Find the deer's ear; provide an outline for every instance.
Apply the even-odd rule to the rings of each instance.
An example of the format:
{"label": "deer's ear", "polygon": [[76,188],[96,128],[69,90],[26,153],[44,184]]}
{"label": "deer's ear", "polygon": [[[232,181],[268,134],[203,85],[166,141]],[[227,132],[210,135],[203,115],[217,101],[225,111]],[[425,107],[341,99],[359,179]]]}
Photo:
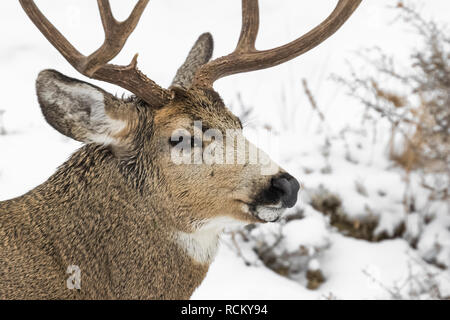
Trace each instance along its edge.
{"label": "deer's ear", "polygon": [[198,39],[193,46],[188,55],[184,63],[178,70],[175,77],[172,82],[171,87],[174,88],[178,87],[180,88],[189,89],[191,86],[196,73],[200,67],[207,63],[211,58],[213,53],[214,45],[213,36],[209,33],[203,33]]}
{"label": "deer's ear", "polygon": [[129,120],[120,115],[126,114],[125,110],[128,106],[121,101],[110,94],[97,87],[81,81],[67,77],[56,71],[52,70],[45,70],[39,73],[36,84],[38,98],[42,111],[47,122],[53,127],[61,133],[76,140],[87,143],[94,143],[106,145],[117,145],[121,144],[119,136],[123,137]]}

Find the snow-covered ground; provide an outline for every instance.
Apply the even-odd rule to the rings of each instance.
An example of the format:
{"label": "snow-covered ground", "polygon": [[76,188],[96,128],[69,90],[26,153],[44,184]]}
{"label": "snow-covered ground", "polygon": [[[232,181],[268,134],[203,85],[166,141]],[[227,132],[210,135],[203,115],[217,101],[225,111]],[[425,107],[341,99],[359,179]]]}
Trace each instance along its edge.
{"label": "snow-covered ground", "polygon": [[[255,238],[269,236],[279,227],[285,238],[285,248],[293,252],[302,246],[311,251],[308,263],[310,269],[321,269],[326,281],[314,290],[307,289],[304,274],[290,278],[284,277],[265,267],[243,242],[239,242],[241,257],[229,234],[225,235],[219,253],[204,282],[194,294],[193,299],[360,299],[429,297],[425,288],[434,280],[444,295],[450,296],[450,272],[422,262],[428,255],[439,255],[440,262],[450,264],[450,251],[431,252],[436,239],[450,247],[448,206],[435,210],[448,218],[439,220],[414,250],[404,238],[372,242],[346,237],[330,226],[328,219],[310,206],[308,192],[321,186],[341,197],[343,210],[351,217],[367,216],[368,211],[381,219],[376,231],[391,236],[400,222],[404,222],[412,236],[418,232],[413,217],[406,218],[402,205],[404,182],[402,174],[387,160],[386,147],[389,132],[377,131],[377,143],[371,143],[373,136],[349,132],[344,140],[338,133],[345,127],[353,127],[360,121],[362,107],[347,97],[343,89],[327,78],[333,73],[345,75],[348,70],[346,63],[354,58],[354,52],[361,48],[377,46],[401,60],[407,58],[411,48],[416,45],[415,36],[404,26],[392,23],[396,15],[388,6],[397,3],[392,0],[366,0],[338,33],[317,48],[294,60],[274,68],[225,78],[215,85],[227,104],[238,112],[240,101],[254,109],[247,127],[272,127],[274,141],[267,149],[277,161],[300,180],[306,188],[301,201],[293,210],[302,210],[304,219],[290,221],[283,225],[264,225],[252,231]],[[38,72],[46,68],[52,68],[71,76],[94,83],[113,93],[122,94],[123,90],[108,84],[89,80],[78,74],[43,37],[26,17],[17,1],[0,1],[0,29],[4,30],[0,50],[1,89],[0,122],[8,134],[0,136],[0,200],[19,196],[46,180],[80,145],[59,134],[44,121],[36,100],[34,82]],[[240,26],[240,1],[198,0],[152,0],[140,23],[121,54],[113,62],[126,65],[135,53],[139,51],[139,67],[150,77],[163,86],[169,85],[175,72],[198,35],[209,30],[215,38],[215,58],[234,49]],[[261,25],[257,48],[268,48],[288,42],[320,22],[332,9],[336,1],[277,1],[261,0]],[[41,0],[36,3],[63,33],[84,53],[93,52],[102,41],[103,34],[95,1],[66,0],[60,1]],[[425,15],[446,22],[450,8],[448,0],[416,0]],[[303,78],[307,80],[326,118],[324,125],[311,108],[300,83]],[[126,17],[134,2],[113,0],[112,5],[118,18]],[[423,190],[417,189],[418,203],[422,201],[419,195]]]}

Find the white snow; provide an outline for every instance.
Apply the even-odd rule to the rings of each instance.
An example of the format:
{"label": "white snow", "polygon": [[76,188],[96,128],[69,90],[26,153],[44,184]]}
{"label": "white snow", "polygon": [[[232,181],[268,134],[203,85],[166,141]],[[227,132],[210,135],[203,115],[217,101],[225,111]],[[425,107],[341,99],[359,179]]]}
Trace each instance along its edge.
{"label": "white snow", "polygon": [[283,228],[282,233],[286,241],[285,246],[288,252],[292,252],[298,250],[300,245],[307,246],[305,247],[313,246],[324,247],[328,245],[329,241],[329,230],[327,230],[325,221],[322,215],[309,207],[310,214],[305,214],[305,218],[301,220],[293,220],[287,223]]}
{"label": "white snow", "polygon": [[311,292],[302,286],[275,273],[263,267],[246,266],[243,261],[236,258],[235,253],[222,244],[219,254],[211,266],[209,273],[200,287],[193,294],[192,299],[255,299],[259,300],[268,299],[314,299],[318,296],[316,292]]}

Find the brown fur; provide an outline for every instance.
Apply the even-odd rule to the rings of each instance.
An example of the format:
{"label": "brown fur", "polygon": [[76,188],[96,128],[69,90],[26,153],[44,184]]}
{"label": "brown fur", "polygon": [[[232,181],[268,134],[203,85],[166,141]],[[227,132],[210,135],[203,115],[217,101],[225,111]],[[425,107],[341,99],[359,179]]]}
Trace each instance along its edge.
{"label": "brown fur", "polygon": [[[195,264],[171,239],[172,217],[170,212],[177,208],[164,208],[170,195],[150,193],[147,187],[139,193],[121,172],[119,163],[108,150],[90,145],[81,149],[45,183],[23,196],[0,204],[0,266],[1,274],[0,297],[11,299],[44,299],[48,298],[65,299],[188,299],[206,274],[207,266]],[[66,284],[68,265],[78,265],[82,273],[81,290],[68,290]],[[158,181],[156,176],[147,179]]]}
{"label": "brown fur", "polygon": [[[225,130],[229,128],[241,129],[240,121],[226,109],[217,92],[193,89],[186,91],[178,89],[171,105],[159,110],[150,108],[136,98],[127,101],[104,99],[108,103],[118,103],[122,109],[133,109],[134,116],[129,117],[126,128],[117,135],[118,144],[128,152],[117,153],[113,146],[86,145],[78,151],[46,182],[21,197],[0,203],[0,298],[15,299],[188,299],[205,276],[210,263],[200,264],[190,257],[177,243],[174,238],[177,231],[192,232],[207,219],[220,216],[229,216],[247,222],[255,222],[259,219],[242,210],[242,201],[248,201],[259,189],[267,187],[270,177],[257,175],[257,165],[174,165],[170,159],[169,137],[174,129],[198,120],[211,127]],[[77,265],[81,270],[81,290],[69,290],[66,285],[68,265]],[[55,121],[50,115],[46,118],[51,124]],[[122,118],[116,111],[115,118]]]}

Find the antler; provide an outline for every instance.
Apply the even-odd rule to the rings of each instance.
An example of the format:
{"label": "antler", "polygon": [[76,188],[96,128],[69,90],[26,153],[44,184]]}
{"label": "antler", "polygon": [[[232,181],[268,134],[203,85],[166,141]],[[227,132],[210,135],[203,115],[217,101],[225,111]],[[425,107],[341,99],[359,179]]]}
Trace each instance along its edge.
{"label": "antler", "polygon": [[41,12],[35,4],[33,0],[19,0],[26,13],[40,31],[48,40],[64,57],[77,71],[86,76],[94,79],[108,82],[119,86],[126,89],[135,94],[152,106],[155,107],[160,107],[168,103],[171,99],[171,95],[169,91],[162,88],[137,69],[137,53],[128,66],[121,66],[108,64],[121,50],[130,35],[134,30],[149,0],[139,0],[130,15],[125,21],[119,22],[114,18],[111,9],[110,4],[108,0],[97,0],[103,26],[105,33],[105,40],[101,47],[89,56],[82,55],[49,21]]}
{"label": "antler", "polygon": [[231,54],[216,59],[202,66],[197,73],[194,79],[193,84],[200,87],[210,87],[216,80],[229,75],[272,67],[292,59],[306,52],[315,47],[325,40],[337,31],[352,14],[359,5],[362,0],[340,0],[331,15],[319,25],[309,32],[297,39],[285,45],[269,50],[259,51],[255,49],[255,43],[258,32],[259,24],[259,13],[258,0],[242,0],[242,27],[240,37],[236,49]]}

